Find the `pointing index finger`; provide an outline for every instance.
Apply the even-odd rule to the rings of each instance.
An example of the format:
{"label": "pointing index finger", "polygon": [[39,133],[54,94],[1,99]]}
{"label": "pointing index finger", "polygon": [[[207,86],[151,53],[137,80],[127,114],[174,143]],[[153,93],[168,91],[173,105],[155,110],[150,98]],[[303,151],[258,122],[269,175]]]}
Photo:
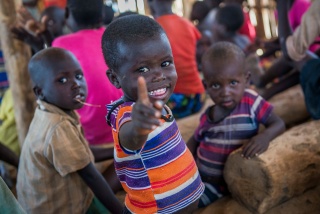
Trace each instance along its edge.
{"label": "pointing index finger", "polygon": [[138,83],[138,101],[142,102],[143,104],[148,105],[150,104],[150,100],[149,100],[147,87],[144,77],[139,77],[137,81]]}

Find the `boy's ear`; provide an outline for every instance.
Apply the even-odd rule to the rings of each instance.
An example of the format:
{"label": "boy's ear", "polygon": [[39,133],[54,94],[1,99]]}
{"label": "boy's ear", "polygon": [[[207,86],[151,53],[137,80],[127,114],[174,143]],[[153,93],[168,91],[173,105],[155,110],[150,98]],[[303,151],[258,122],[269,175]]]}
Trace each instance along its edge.
{"label": "boy's ear", "polygon": [[33,89],[34,93],[38,99],[43,100],[44,98],[44,94],[43,96],[42,89],[40,87],[36,86],[34,86]]}
{"label": "boy's ear", "polygon": [[108,69],[106,73],[109,80],[117,89],[120,89],[121,87],[120,82],[119,82],[117,74],[111,69]]}

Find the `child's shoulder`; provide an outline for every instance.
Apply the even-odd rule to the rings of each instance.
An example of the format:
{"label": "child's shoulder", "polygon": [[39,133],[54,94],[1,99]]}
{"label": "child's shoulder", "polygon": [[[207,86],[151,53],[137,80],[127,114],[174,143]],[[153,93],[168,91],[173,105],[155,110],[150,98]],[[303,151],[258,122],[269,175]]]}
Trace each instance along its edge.
{"label": "child's shoulder", "polygon": [[[107,114],[106,119],[108,124],[113,127],[114,124],[113,124],[118,116],[118,114],[122,112],[123,115],[126,111],[127,113],[132,111],[132,106],[133,106],[135,102],[126,102],[122,99],[124,98],[121,98],[109,104],[107,104]],[[122,110],[121,112],[119,111]]]}
{"label": "child's shoulder", "polygon": [[246,90],[245,88],[245,91],[243,95],[243,98],[248,98],[253,100],[257,100],[257,99],[261,100],[265,100],[258,92],[252,89],[247,88]]}
{"label": "child's shoulder", "polygon": [[258,97],[259,95],[257,92],[251,89],[248,88],[246,89],[245,90],[244,96],[249,96]]}
{"label": "child's shoulder", "polygon": [[210,105],[212,106],[208,106],[205,110],[205,111],[201,113],[200,118],[200,123],[203,123],[207,120],[211,121],[212,118],[210,118],[210,111],[211,113],[214,108],[214,105]]}
{"label": "child's shoulder", "polygon": [[71,129],[77,130],[81,134],[81,129],[79,117],[75,111],[72,111],[68,114],[58,107],[42,101],[37,100],[38,105],[35,111],[35,113],[29,128],[28,135],[38,136],[37,139],[41,136],[49,140],[51,136],[58,132],[60,133],[65,132],[70,132]]}
{"label": "child's shoulder", "polygon": [[269,102],[267,101],[255,91],[251,89],[245,89],[245,91],[242,98],[241,102],[239,103],[242,107],[243,105],[247,106],[248,105],[252,107],[258,107],[256,106],[265,103],[269,104]]}

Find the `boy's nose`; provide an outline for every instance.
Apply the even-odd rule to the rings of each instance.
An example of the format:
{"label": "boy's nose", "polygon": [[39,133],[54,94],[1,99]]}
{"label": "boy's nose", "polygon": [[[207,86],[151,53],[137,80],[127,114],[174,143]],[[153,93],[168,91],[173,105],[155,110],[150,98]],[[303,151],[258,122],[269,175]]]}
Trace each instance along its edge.
{"label": "boy's nose", "polygon": [[155,69],[154,74],[154,76],[153,81],[156,82],[161,81],[165,79],[165,76],[163,72],[162,73],[162,69]]}
{"label": "boy's nose", "polygon": [[230,94],[231,89],[228,87],[223,87],[221,91],[221,95],[224,96],[229,96]]}
{"label": "boy's nose", "polygon": [[81,84],[79,80],[74,80],[72,86],[74,88],[79,88]]}

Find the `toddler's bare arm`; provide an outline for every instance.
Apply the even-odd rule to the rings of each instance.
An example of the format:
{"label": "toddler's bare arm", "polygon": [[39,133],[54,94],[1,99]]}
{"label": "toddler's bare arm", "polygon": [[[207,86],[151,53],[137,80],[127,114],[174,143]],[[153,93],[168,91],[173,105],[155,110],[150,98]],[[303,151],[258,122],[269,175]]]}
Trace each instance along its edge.
{"label": "toddler's bare arm", "polygon": [[19,161],[19,157],[13,152],[8,148],[5,146],[0,142],[0,158],[1,156],[0,160],[2,160],[16,167],[17,169],[18,167]]}
{"label": "toddler's bare arm", "polygon": [[250,140],[248,144],[244,145],[242,153],[243,157],[250,159],[264,152],[268,149],[270,141],[285,131],[285,125],[282,119],[272,112],[266,123],[266,127],[264,131],[258,134]]}
{"label": "toddler's bare arm", "polygon": [[122,213],[123,209],[123,206],[115,196],[109,185],[103,177],[97,170],[93,164],[89,163],[87,166],[80,170],[78,170],[78,173],[85,182],[90,188],[93,192],[94,194],[105,207],[112,213]]}

